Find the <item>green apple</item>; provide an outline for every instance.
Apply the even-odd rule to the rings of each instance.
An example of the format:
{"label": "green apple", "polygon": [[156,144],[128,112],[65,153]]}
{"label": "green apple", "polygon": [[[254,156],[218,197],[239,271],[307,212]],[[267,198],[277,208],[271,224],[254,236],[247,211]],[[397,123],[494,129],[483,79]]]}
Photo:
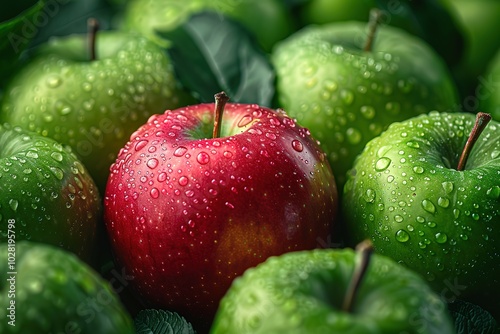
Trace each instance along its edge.
{"label": "green apple", "polygon": [[5,124],[0,127],[0,242],[7,242],[11,239],[20,240],[25,239],[52,244],[66,249],[75,253],[85,260],[90,261],[95,245],[102,209],[101,199],[97,187],[84,166],[75,156],[70,149],[47,137]]}
{"label": "green apple", "polygon": [[[116,31],[103,31],[98,34],[76,35],[54,39],[41,47],[30,61],[13,79],[6,91],[1,109],[0,120],[32,130],[70,146],[88,169],[102,193],[109,173],[109,167],[114,161],[120,148],[126,143],[132,132],[153,114],[192,102],[191,98],[187,96],[178,85],[171,62],[165,52],[154,43],[140,36]],[[96,60],[88,55],[91,50],[95,51]],[[90,47],[86,46],[88,40],[95,42]]]}
{"label": "green apple", "polygon": [[257,40],[266,51],[270,51],[275,43],[291,34],[294,29],[294,24],[291,16],[282,0],[240,0],[236,1],[218,0],[186,0],[182,1],[174,0],[131,0],[128,4],[123,15],[123,28],[142,33],[156,41],[161,42],[155,35],[155,31],[160,30],[164,31],[174,29],[185,21],[191,15],[206,10],[216,11],[228,16],[240,22],[251,32],[255,35]]}
{"label": "green apple", "polygon": [[359,334],[382,333],[437,333],[442,334],[455,332],[444,302],[435,294],[421,277],[387,257],[375,253],[369,259],[367,250],[360,250],[358,255],[351,249],[317,249],[306,251],[292,252],[276,257],[272,257],[256,267],[248,269],[244,274],[236,279],[222,300],[211,330],[211,334],[228,333],[258,333],[273,334],[284,333],[295,334],[346,333]]}
{"label": "green apple", "polygon": [[456,88],[444,63],[429,46],[419,39],[399,29],[381,25],[373,41],[374,28],[367,31],[366,24],[359,22],[339,22],[325,25],[307,27],[296,33],[276,46],[271,57],[277,73],[277,93],[279,105],[302,125],[309,128],[327,154],[340,190],[345,182],[345,173],[370,139],[378,135],[392,122],[405,119],[435,109],[450,109],[458,104]]}
{"label": "green apple", "polygon": [[[476,124],[486,127],[478,141],[476,136],[481,131],[471,131],[476,122],[472,113],[440,113],[435,111],[390,126],[388,130],[368,143],[364,151],[360,154],[348,176],[343,195],[343,217],[349,245],[370,237],[378,253],[391,257],[419,273],[428,280],[434,289],[450,298],[460,298],[483,307],[498,318],[500,307],[500,175],[500,123],[492,121],[487,125],[487,115],[481,113]],[[470,130],[476,142],[467,138]]]}
{"label": "green apple", "polygon": [[[463,0],[440,0],[453,10],[463,31],[466,45],[464,57],[453,70],[462,93],[466,97],[472,93],[477,84],[478,77],[484,74],[486,67],[500,48],[500,40],[498,37],[498,31],[500,31],[500,1],[496,0],[481,0],[477,1]],[[466,111],[478,112],[480,110],[467,110],[468,105],[465,105]]]}
{"label": "green apple", "polygon": [[423,39],[440,54],[448,65],[456,64],[460,59],[464,49],[462,32],[455,17],[448,7],[438,1],[432,0],[421,0],[417,2],[410,0],[395,1],[391,0],[310,0],[305,2],[300,11],[301,25],[320,24],[343,21],[365,21],[372,8],[378,8],[384,12],[385,16],[384,23],[403,29],[410,33]]}
{"label": "green apple", "polygon": [[135,333],[131,318],[120,302],[111,284],[103,279],[87,265],[72,254],[54,246],[40,244],[28,241],[17,241],[19,242],[0,245],[0,318],[0,333],[79,333],[84,334]]}
{"label": "green apple", "polygon": [[484,74],[484,77],[481,79],[474,96],[479,103],[482,111],[491,114],[493,119],[500,122],[500,49],[490,63]]}

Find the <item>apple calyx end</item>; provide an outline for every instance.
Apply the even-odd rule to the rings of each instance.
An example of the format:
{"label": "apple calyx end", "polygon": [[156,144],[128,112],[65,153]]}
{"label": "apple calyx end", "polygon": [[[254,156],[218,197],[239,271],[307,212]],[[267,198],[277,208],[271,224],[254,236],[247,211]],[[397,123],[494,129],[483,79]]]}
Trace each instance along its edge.
{"label": "apple calyx end", "polygon": [[362,281],[365,275],[371,261],[371,257],[374,252],[374,247],[370,239],[366,239],[358,244],[356,247],[356,253],[357,257],[353,274],[343,301],[342,310],[346,312],[351,312],[357,294]]}
{"label": "apple calyx end", "polygon": [[88,45],[89,55],[90,61],[94,61],[97,59],[96,52],[96,38],[97,32],[99,29],[99,23],[97,19],[91,17],[87,20],[88,38]]}
{"label": "apple calyx end", "polygon": [[222,123],[222,119],[225,106],[229,99],[228,95],[224,91],[214,94],[215,102],[214,119],[213,138],[219,138],[220,136]]}
{"label": "apple calyx end", "polygon": [[385,15],[383,11],[377,8],[372,8],[370,11],[369,17],[368,28],[367,38],[364,46],[363,51],[367,52],[371,52],[376,33],[379,26],[382,21],[385,17]]}
{"label": "apple calyx end", "polygon": [[457,166],[457,171],[464,171],[468,158],[473,147],[476,142],[492,118],[490,114],[482,112],[477,113],[475,122],[462,152]]}

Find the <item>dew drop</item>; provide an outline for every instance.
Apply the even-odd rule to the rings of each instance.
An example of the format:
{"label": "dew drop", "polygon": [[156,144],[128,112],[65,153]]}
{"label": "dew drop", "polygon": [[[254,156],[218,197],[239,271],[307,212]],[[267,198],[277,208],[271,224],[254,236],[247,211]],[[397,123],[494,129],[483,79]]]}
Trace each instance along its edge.
{"label": "dew drop", "polygon": [[17,211],[17,210],[19,203],[18,201],[14,199],[10,199],[9,201],[9,205],[13,211]]}
{"label": "dew drop", "polygon": [[197,159],[197,162],[203,165],[207,164],[210,160],[210,159],[209,155],[205,152],[200,152],[197,156],[196,161]]}
{"label": "dew drop", "polygon": [[184,155],[187,151],[187,148],[183,146],[179,146],[179,147],[175,149],[174,154],[174,156],[180,157]]}
{"label": "dew drop", "polygon": [[500,196],[500,186],[495,186],[487,190],[486,195],[490,198],[494,199],[498,199]]}
{"label": "dew drop", "polygon": [[448,198],[443,197],[439,197],[437,202],[438,206],[442,207],[443,208],[447,208],[449,206],[450,202]]}
{"label": "dew drop", "polygon": [[60,168],[56,167],[50,167],[50,169],[54,175],[55,175],[57,179],[62,180],[64,176],[64,174],[62,170]]}
{"label": "dew drop", "polygon": [[375,165],[375,169],[378,171],[383,171],[388,168],[392,160],[386,157],[382,157],[377,161]]}
{"label": "dew drop", "polygon": [[374,108],[370,106],[362,106],[360,110],[361,114],[367,119],[370,120],[374,118],[376,113]]}
{"label": "dew drop", "polygon": [[234,205],[229,202],[225,202],[225,205],[231,209],[234,209]]}
{"label": "dew drop", "polygon": [[49,88],[55,88],[59,87],[62,83],[62,79],[57,75],[52,75],[47,78],[46,83]]}
{"label": "dew drop", "polygon": [[446,243],[448,239],[447,240],[447,235],[444,233],[439,232],[435,234],[435,239],[437,243],[442,244]]}
{"label": "dew drop", "polygon": [[430,213],[435,213],[435,209],[436,209],[434,205],[430,200],[424,199],[421,203],[422,206],[424,210]]}
{"label": "dew drop", "polygon": [[148,140],[141,140],[137,142],[134,147],[136,151],[138,151],[145,147],[148,143]]}
{"label": "dew drop", "polygon": [[446,181],[442,183],[442,187],[446,193],[446,194],[450,194],[454,189],[454,185],[453,183],[449,181]]}
{"label": "dew drop", "polygon": [[400,223],[405,219],[400,215],[395,215],[394,220],[396,221],[394,222]]}
{"label": "dew drop", "polygon": [[55,161],[61,162],[63,159],[63,157],[61,153],[57,152],[53,152],[52,151],[51,156]]}
{"label": "dew drop", "polygon": [[193,197],[195,193],[194,192],[193,190],[187,190],[185,193],[186,196],[189,197]]}
{"label": "dew drop", "polygon": [[354,145],[360,143],[362,139],[362,135],[360,131],[356,129],[352,128],[348,128],[346,132],[346,135],[349,142]]}
{"label": "dew drop", "polygon": [[152,188],[150,191],[150,196],[155,199],[158,198],[160,193],[158,189],[156,188]]}
{"label": "dew drop", "polygon": [[376,193],[374,189],[368,188],[370,189],[367,189],[363,197],[366,202],[369,203],[373,203],[375,201]]}
{"label": "dew drop", "polygon": [[354,99],[354,95],[351,91],[346,89],[342,89],[340,92],[340,97],[342,100],[346,105],[350,105],[352,104]]}
{"label": "dew drop", "polygon": [[231,158],[233,156],[232,152],[229,151],[225,151],[223,154],[223,156],[227,158]]}
{"label": "dew drop", "polygon": [[404,230],[398,230],[396,233],[396,240],[399,242],[403,242],[401,243],[407,242],[410,238],[409,234]]}
{"label": "dew drop", "polygon": [[295,140],[292,141],[292,147],[295,151],[300,152],[304,151],[303,150],[303,145],[300,141],[295,139]]}
{"label": "dew drop", "polygon": [[423,167],[419,166],[415,166],[414,168],[413,166],[413,171],[417,174],[422,174],[424,171]]}
{"label": "dew drop", "polygon": [[500,155],[500,151],[498,150],[494,150],[491,154],[491,158],[494,159],[498,158]]}
{"label": "dew drop", "polygon": [[157,167],[159,162],[156,158],[152,158],[148,160],[146,164],[150,169],[153,169]]}
{"label": "dew drop", "polygon": [[408,147],[415,148],[419,148],[420,146],[418,142],[414,141],[409,141],[406,143]]}
{"label": "dew drop", "polygon": [[187,185],[189,181],[187,177],[186,176],[182,176],[178,179],[178,183],[182,186],[183,186]]}
{"label": "dew drop", "polygon": [[252,122],[253,118],[251,115],[247,114],[240,119],[237,125],[239,127],[244,127],[248,125],[248,124]]}

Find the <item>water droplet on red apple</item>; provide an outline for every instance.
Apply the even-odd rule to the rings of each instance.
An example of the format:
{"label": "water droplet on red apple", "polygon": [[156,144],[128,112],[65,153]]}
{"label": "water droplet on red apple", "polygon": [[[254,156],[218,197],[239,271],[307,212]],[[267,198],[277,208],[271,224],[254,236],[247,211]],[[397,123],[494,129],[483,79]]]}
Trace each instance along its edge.
{"label": "water droplet on red apple", "polygon": [[234,209],[234,205],[233,204],[229,202],[225,202],[225,205],[231,209]]}
{"label": "water droplet on red apple", "polygon": [[156,158],[152,158],[148,160],[146,164],[150,169],[153,169],[157,167],[159,162]]}
{"label": "water droplet on red apple", "polygon": [[303,144],[298,140],[294,139],[292,142],[292,147],[295,151],[300,152],[304,151],[303,150]]}
{"label": "water droplet on red apple", "polygon": [[185,193],[186,196],[189,197],[193,197],[195,193],[194,192],[193,190],[187,190]]}
{"label": "water droplet on red apple", "polygon": [[182,186],[183,186],[187,185],[189,180],[188,179],[186,176],[181,176],[178,181],[178,183]]}
{"label": "water droplet on red apple", "polygon": [[155,199],[159,197],[159,193],[160,193],[158,189],[156,188],[152,188],[150,191],[150,196]]}
{"label": "water droplet on red apple", "polygon": [[197,155],[196,159],[198,163],[203,164],[203,165],[208,163],[210,160],[210,159],[209,155],[205,152],[201,152]]}
{"label": "water droplet on red apple", "polygon": [[232,152],[229,151],[225,151],[223,154],[223,156],[227,158],[231,158],[233,156]]}
{"label": "water droplet on red apple", "polygon": [[239,127],[244,127],[250,123],[252,122],[253,118],[251,115],[247,114],[240,119],[237,125]]}
{"label": "water droplet on red apple", "polygon": [[174,156],[180,157],[184,155],[187,151],[187,148],[183,146],[180,146],[176,148],[174,152]]}
{"label": "water droplet on red apple", "polygon": [[138,141],[135,145],[135,150],[138,151],[145,147],[148,143],[148,140],[142,140]]}
{"label": "water droplet on red apple", "polygon": [[275,134],[270,132],[267,132],[265,135],[266,137],[272,140],[275,140],[277,138]]}

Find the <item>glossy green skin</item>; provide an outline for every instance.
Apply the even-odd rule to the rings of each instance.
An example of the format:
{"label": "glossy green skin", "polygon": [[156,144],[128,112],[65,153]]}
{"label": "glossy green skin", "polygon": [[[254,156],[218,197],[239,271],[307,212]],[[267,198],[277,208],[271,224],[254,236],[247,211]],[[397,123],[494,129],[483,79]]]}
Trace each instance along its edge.
{"label": "glossy green skin", "polygon": [[[454,69],[454,73],[461,88],[467,94],[473,93],[477,82],[478,76],[482,76],[489,63],[500,47],[500,40],[498,37],[498,31],[500,31],[500,1],[494,0],[478,0],[474,1],[466,0],[439,0],[449,6],[451,10],[455,13],[458,22],[461,26],[464,34],[466,45],[465,53],[463,59]],[[477,112],[481,110],[465,110],[472,112]]]}
{"label": "glossy green skin", "polygon": [[433,112],[401,123],[392,124],[385,133],[369,142],[350,172],[343,194],[343,216],[349,244],[353,245],[366,238],[371,238],[377,252],[395,259],[424,276],[437,292],[449,299],[460,298],[480,305],[498,317],[500,293],[500,207],[500,123],[492,121],[475,145],[464,171],[454,170],[476,117],[469,113],[441,114]]}
{"label": "glossy green skin", "polygon": [[72,36],[54,40],[40,49],[37,54],[12,81],[6,91],[1,109],[0,120],[40,133],[70,146],[88,169],[102,193],[109,174],[109,168],[116,158],[118,151],[127,141],[131,134],[153,114],[193,102],[177,85],[171,62],[165,53],[155,44],[142,37],[119,32],[102,32],[98,33],[97,42],[97,61],[89,62],[86,47],[85,36]]}
{"label": "glossy green skin", "polygon": [[257,40],[266,51],[270,51],[275,43],[291,34],[294,29],[294,24],[290,14],[281,0],[240,0],[236,1],[218,0],[132,0],[125,9],[123,21],[123,28],[139,32],[162,44],[161,40],[155,36],[155,30],[171,30],[182,24],[190,15],[207,10],[216,11],[228,16],[240,22],[251,32],[255,35]]}
{"label": "glossy green skin", "polygon": [[[15,270],[17,274],[11,275],[8,263],[8,246],[4,244],[0,245],[0,291],[0,315],[3,321],[0,322],[0,333],[65,333],[98,334],[118,333],[129,334],[135,333],[132,321],[129,315],[121,304],[118,297],[109,283],[102,278],[88,266],[73,255],[58,248],[26,241],[16,242],[15,249]],[[15,301],[15,327],[8,324],[12,319],[8,315],[11,301]],[[10,282],[6,279],[15,278],[15,289],[11,289]]]}
{"label": "glossy green skin", "polygon": [[448,65],[455,65],[460,59],[464,50],[462,32],[459,28],[458,21],[448,7],[439,1],[433,0],[420,0],[417,4],[411,0],[311,0],[305,2],[300,11],[301,23],[305,25],[314,24],[322,24],[343,21],[357,21],[368,22],[371,9],[378,8],[384,12],[385,16],[383,20],[384,24],[400,28],[423,39],[436,50]]}
{"label": "glossy green skin", "polygon": [[492,118],[497,121],[500,121],[500,48],[496,55],[491,62],[489,66],[485,72],[484,81],[478,86],[476,96],[479,100],[481,108],[479,109],[482,111],[491,114]]}
{"label": "glossy green skin", "polygon": [[[0,127],[0,242],[8,242],[9,229],[15,233],[16,240],[26,239],[56,245],[73,252],[85,260],[89,261],[94,252],[98,226],[100,222],[102,209],[101,198],[94,182],[83,165],[75,156],[70,149],[50,139],[34,133],[5,125]],[[9,228],[9,223],[12,219],[16,222],[14,228]]]}
{"label": "glossy green skin", "polygon": [[458,103],[456,88],[444,64],[426,44],[401,30],[385,26],[380,27],[371,52],[363,52],[366,25],[362,23],[346,22],[306,28],[276,46],[272,58],[277,74],[277,89],[279,104],[290,116],[295,117],[302,126],[309,128],[313,136],[318,139],[327,154],[340,190],[345,182],[345,174],[368,141],[382,132],[391,123],[433,110],[446,110],[454,108]]}
{"label": "glossy green skin", "polygon": [[318,249],[310,251],[294,252],[271,258],[254,268],[247,270],[244,275],[236,279],[222,300],[210,334],[229,333],[251,334],[304,333],[312,334],[329,333],[373,334],[378,333],[434,333],[438,334],[454,333],[453,326],[442,301],[419,276],[386,257],[374,253],[366,275],[361,285],[351,314],[341,311],[342,302],[353,271],[356,255],[352,249]]}

